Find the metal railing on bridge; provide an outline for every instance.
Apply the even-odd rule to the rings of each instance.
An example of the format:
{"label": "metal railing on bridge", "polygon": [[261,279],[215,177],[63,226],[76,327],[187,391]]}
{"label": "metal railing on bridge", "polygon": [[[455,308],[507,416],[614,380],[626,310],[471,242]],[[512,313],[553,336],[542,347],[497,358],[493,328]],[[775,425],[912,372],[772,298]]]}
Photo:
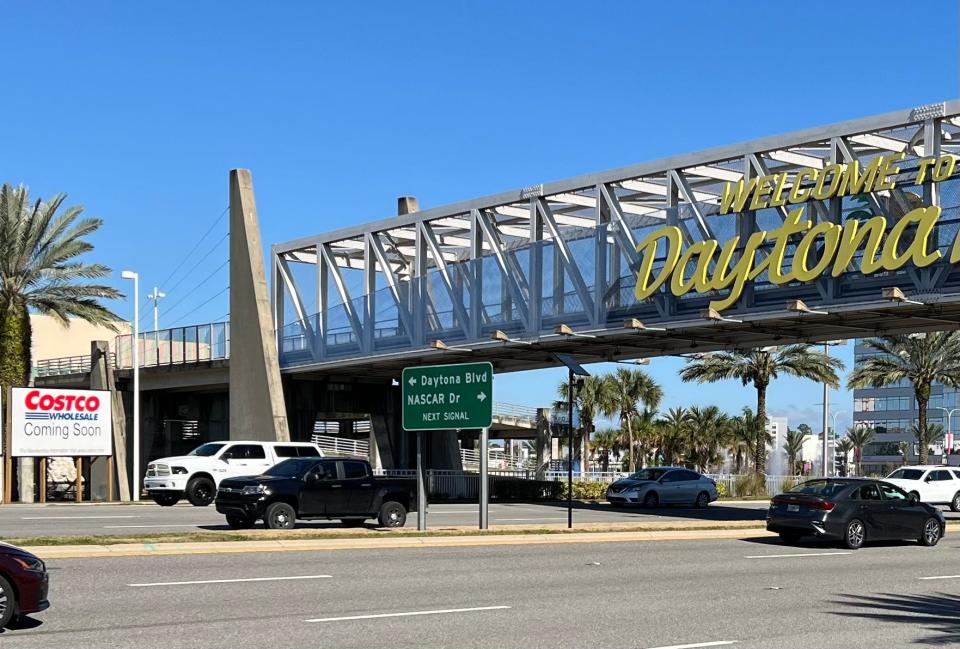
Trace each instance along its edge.
{"label": "metal railing on bridge", "polygon": [[[216,322],[139,333],[138,339],[141,367],[177,365],[228,359],[230,354],[230,335],[229,322]],[[90,371],[90,356],[72,356],[62,358],[44,359],[36,361],[33,368],[34,376],[41,377],[85,373]],[[133,337],[131,333],[115,336],[109,360],[115,369],[130,369],[133,365]]]}

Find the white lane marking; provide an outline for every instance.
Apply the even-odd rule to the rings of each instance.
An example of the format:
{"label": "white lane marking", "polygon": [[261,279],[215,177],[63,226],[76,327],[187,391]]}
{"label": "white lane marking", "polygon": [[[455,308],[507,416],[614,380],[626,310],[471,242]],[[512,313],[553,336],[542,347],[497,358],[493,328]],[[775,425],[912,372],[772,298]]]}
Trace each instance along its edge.
{"label": "white lane marking", "polygon": [[737,643],[737,641],[711,641],[713,642],[708,642],[674,645],[649,648],[652,649],[693,649],[706,647],[729,646]]}
{"label": "white lane marking", "polygon": [[566,517],[549,517],[527,518],[503,518],[493,517],[493,521],[498,522],[513,522],[536,521],[561,520],[566,520]]}
{"label": "white lane marking", "polygon": [[458,514],[477,514],[479,511],[479,509],[475,510],[451,511],[427,511],[428,515],[435,515]]}
{"label": "white lane marking", "polygon": [[831,552],[809,553],[784,554],[764,555],[756,555],[746,556],[743,558],[750,559],[786,558],[801,557],[834,556],[853,554],[852,552]]}
{"label": "white lane marking", "polygon": [[960,575],[947,575],[943,576],[938,576],[920,577],[919,580],[935,580],[956,579],[960,579]]}
{"label": "white lane marking", "polygon": [[21,520],[68,520],[91,519],[124,519],[137,518],[140,516],[130,515],[103,515],[99,516],[95,515],[89,516],[43,516],[21,517]]}
{"label": "white lane marking", "polygon": [[369,619],[432,615],[472,612],[510,609],[511,606],[498,606],[476,607],[452,609],[445,609],[418,611],[395,613],[374,614],[350,616],[325,618],[306,619],[305,622],[314,623],[320,623]]}
{"label": "white lane marking", "polygon": [[244,578],[188,581],[161,582],[128,584],[129,587],[155,587],[170,586],[233,583],[258,582],[300,580],[325,579],[332,578],[332,575],[304,575],[302,576],[276,577]]}
{"label": "white lane marking", "polygon": [[142,525],[104,525],[103,529],[121,529],[144,528],[150,529],[155,528],[186,527],[194,528],[204,525],[222,525],[224,521],[217,521],[213,522],[204,522],[192,524],[166,524]]}

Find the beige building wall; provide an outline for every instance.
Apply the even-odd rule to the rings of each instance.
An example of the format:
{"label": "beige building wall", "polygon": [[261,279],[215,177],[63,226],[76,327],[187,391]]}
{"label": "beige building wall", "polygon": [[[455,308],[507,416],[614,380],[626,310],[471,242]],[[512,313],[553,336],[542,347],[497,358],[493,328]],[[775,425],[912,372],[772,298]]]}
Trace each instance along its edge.
{"label": "beige building wall", "polygon": [[116,322],[117,332],[102,326],[93,325],[78,319],[71,319],[70,327],[65,327],[50,315],[31,314],[32,340],[31,350],[33,363],[42,360],[75,356],[89,356],[91,340],[106,340],[113,348],[115,337],[119,334],[128,334],[130,330],[130,322]]}

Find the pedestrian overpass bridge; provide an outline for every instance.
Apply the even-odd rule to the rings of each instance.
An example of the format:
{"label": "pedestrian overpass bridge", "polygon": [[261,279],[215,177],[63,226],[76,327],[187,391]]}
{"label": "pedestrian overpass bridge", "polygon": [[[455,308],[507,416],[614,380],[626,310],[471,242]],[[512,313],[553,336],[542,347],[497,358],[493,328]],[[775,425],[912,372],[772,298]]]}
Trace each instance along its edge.
{"label": "pedestrian overpass bridge", "polygon": [[[285,374],[362,373],[369,376],[397,377],[404,366],[489,359],[498,372],[556,366],[555,352],[573,355],[580,363],[955,327],[960,316],[960,274],[955,273],[951,253],[958,229],[959,183],[954,156],[960,154],[960,101],[927,106],[654,161],[404,214],[272,246],[272,299],[280,365]],[[898,263],[897,247],[907,248],[919,232],[940,258],[924,265]],[[890,263],[871,268],[870,241],[850,228],[877,215],[885,219],[876,233],[875,254]],[[726,270],[748,256],[754,269],[740,287]],[[929,228],[915,218],[917,208],[936,206],[943,211]],[[752,192],[752,200],[737,202],[737,191]],[[644,285],[660,276],[666,279],[655,289]],[[793,281],[777,269],[796,271]],[[897,232],[901,219],[913,222]]]}

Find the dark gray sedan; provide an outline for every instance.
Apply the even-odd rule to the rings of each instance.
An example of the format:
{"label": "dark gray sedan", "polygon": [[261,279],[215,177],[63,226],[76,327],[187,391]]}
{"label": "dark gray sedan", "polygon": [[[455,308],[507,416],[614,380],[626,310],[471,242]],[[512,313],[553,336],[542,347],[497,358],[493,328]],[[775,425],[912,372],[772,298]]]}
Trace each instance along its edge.
{"label": "dark gray sedan", "polygon": [[866,541],[893,540],[915,540],[922,545],[935,546],[945,533],[945,518],[939,510],[918,500],[894,485],[883,481],[855,478],[829,478],[808,481],[772,499],[767,516],[767,529],[778,534],[787,543],[796,543],[806,535],[842,541],[849,549],[859,549]]}

